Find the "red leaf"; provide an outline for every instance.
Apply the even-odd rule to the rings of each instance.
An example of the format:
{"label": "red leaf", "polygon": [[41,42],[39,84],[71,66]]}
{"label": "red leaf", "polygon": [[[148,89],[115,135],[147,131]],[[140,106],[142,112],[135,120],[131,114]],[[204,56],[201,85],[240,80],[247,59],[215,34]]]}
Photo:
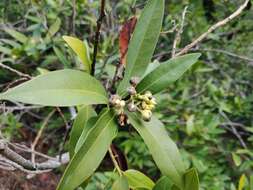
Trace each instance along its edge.
{"label": "red leaf", "polygon": [[135,16],[133,17],[124,23],[120,31],[119,35],[119,39],[120,57],[120,64],[126,65],[126,54],[128,49],[128,45],[131,37],[132,32],[133,33],[137,20],[137,19]]}

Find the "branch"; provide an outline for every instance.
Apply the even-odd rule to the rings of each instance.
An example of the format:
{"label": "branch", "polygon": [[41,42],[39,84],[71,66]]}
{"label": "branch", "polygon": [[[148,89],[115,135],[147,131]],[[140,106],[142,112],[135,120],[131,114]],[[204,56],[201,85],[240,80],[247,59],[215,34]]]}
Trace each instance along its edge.
{"label": "branch", "polygon": [[116,154],[115,156],[112,150],[112,144],[111,146],[108,150],[109,154],[114,165],[116,169],[120,176],[122,175],[122,172],[118,163],[116,159]]}
{"label": "branch", "polygon": [[95,36],[94,43],[93,58],[91,68],[91,75],[95,76],[94,75],[95,73],[96,57],[97,57],[98,45],[100,38],[100,31],[102,24],[102,22],[105,16],[105,6],[106,0],[101,0],[100,16],[99,17],[97,21],[97,25],[96,32]]}
{"label": "branch", "polygon": [[40,163],[34,163],[29,160],[26,159],[8,147],[8,143],[3,140],[0,140],[0,160],[3,161],[9,165],[10,166],[15,167],[13,168],[18,169],[28,173],[40,173],[47,172],[50,170],[60,167],[60,166],[69,162],[69,155],[68,153],[64,153],[60,162],[57,160],[59,160],[59,156],[53,159],[48,159],[47,161]]}
{"label": "branch", "polygon": [[228,121],[228,125],[231,127],[231,132],[236,136],[240,143],[243,148],[247,149],[247,146],[243,139],[237,130],[234,126],[233,123],[223,111],[220,111],[220,115]]}
{"label": "branch", "polygon": [[206,32],[201,35],[195,40],[186,46],[179,52],[174,56],[179,56],[184,54],[188,52],[190,49],[194,47],[204,39],[211,33],[216,30],[216,29],[225,25],[232,20],[241,14],[242,12],[247,6],[249,2],[249,0],[246,0],[237,10],[228,17],[223,20],[220,21],[214,25],[209,28]]}
{"label": "branch", "polygon": [[253,58],[249,58],[249,57],[243,55],[239,55],[235,53],[230,52],[222,49],[204,49],[198,48],[200,49],[196,49],[196,51],[201,51],[214,52],[223,54],[236,58],[249,62],[249,65],[252,66],[253,66]]}
{"label": "branch", "polygon": [[182,19],[181,24],[179,29],[177,29],[177,32],[173,43],[172,52],[172,58],[175,57],[177,47],[179,44],[181,40],[181,35],[183,32],[185,17],[188,7],[187,5],[184,9],[184,11],[182,13]]}
{"label": "branch", "polygon": [[0,62],[0,67],[1,67],[9,71],[17,74],[18,76],[28,78],[26,79],[31,79],[32,77],[27,74],[23,73],[8,66],[1,63]]}

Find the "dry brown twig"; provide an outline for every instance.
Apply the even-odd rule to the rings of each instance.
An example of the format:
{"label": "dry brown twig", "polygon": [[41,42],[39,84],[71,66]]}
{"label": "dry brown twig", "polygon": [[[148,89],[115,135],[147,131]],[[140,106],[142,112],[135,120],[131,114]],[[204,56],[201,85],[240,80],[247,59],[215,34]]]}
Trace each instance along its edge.
{"label": "dry brown twig", "polygon": [[176,52],[175,56],[179,56],[184,54],[188,52],[190,49],[194,47],[198,44],[204,39],[211,33],[216,30],[216,29],[221,27],[225,25],[232,20],[241,14],[242,12],[247,6],[250,0],[245,0],[245,2],[234,12],[231,15],[224,19],[218,22],[209,28],[206,32],[201,35],[196,39],[194,41],[187,45],[181,50],[177,53]]}

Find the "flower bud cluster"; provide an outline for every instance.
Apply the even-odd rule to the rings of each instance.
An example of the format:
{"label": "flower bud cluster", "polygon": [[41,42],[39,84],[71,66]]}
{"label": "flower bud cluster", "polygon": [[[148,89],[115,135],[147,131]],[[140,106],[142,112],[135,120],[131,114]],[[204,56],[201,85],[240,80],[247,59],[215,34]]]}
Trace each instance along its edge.
{"label": "flower bud cluster", "polygon": [[[151,92],[147,91],[143,94],[138,94],[131,96],[132,102],[130,103],[132,110],[136,111],[137,110],[141,113],[143,121],[149,121],[151,119],[152,115],[152,111],[155,107],[156,103],[155,98],[153,97]],[[129,103],[128,106],[128,110],[131,111],[129,108]]]}
{"label": "flower bud cluster", "polygon": [[128,92],[130,96],[130,99],[128,104],[127,107],[130,112],[134,112],[138,111],[141,113],[142,117],[143,120],[148,121],[151,119],[152,115],[152,111],[154,108],[156,104],[156,100],[155,99],[150,91],[147,91],[143,94],[139,94],[137,93],[135,88],[137,85],[139,80],[135,77],[130,80],[130,82],[131,86],[128,88]]}
{"label": "flower bud cluster", "polygon": [[116,95],[111,95],[110,99],[109,101],[111,106],[113,106],[118,114],[119,115],[123,113],[124,112],[124,108],[126,104],[127,103],[123,100],[122,100],[120,96]]}
{"label": "flower bud cluster", "polygon": [[152,111],[155,107],[156,103],[155,99],[150,91],[147,91],[143,94],[141,94],[137,93],[136,88],[137,85],[139,80],[137,77],[133,77],[130,81],[131,86],[128,89],[128,93],[130,96],[128,100],[122,100],[120,96],[116,94],[111,96],[109,101],[111,106],[114,107],[115,110],[119,116],[125,116],[124,111],[127,103],[127,107],[128,111],[133,112],[137,112],[141,113],[142,119],[145,121],[150,121],[150,120],[152,116]]}

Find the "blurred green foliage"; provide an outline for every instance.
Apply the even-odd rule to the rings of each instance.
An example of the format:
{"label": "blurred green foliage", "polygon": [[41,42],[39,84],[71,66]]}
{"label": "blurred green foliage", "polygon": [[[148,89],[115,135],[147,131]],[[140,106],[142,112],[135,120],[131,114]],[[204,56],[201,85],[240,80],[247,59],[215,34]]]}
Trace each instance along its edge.
{"label": "blurred green foliage", "polygon": [[[156,97],[159,103],[156,110],[156,114],[166,125],[171,137],[177,142],[184,157],[185,164],[189,167],[194,166],[198,170],[202,189],[214,190],[239,189],[239,180],[244,173],[247,177],[245,188],[249,188],[250,178],[253,174],[253,76],[253,21],[253,8],[249,5],[240,17],[208,36],[195,50],[203,53],[199,63],[179,81],[168,87],[167,91]],[[40,1],[32,0],[1,0],[0,5],[0,62],[25,73],[37,76],[39,67],[49,70],[65,68],[83,68],[80,62],[66,45],[61,37],[63,35],[71,35],[87,41],[91,50],[98,15],[99,1],[87,0],[46,0]],[[180,25],[182,12],[185,6],[188,6],[183,33],[182,33],[180,47],[182,47],[207,30],[210,26],[233,12],[243,1],[211,0],[173,0],[166,3],[166,14],[163,25],[163,32],[171,30],[175,25]],[[117,1],[113,0],[107,2],[107,17],[102,28],[97,67],[101,78],[113,75],[118,59],[118,32],[121,24],[142,8],[145,2],[141,0],[131,0]],[[141,138],[134,133],[123,129],[120,133],[120,138],[115,142],[128,158],[129,167],[138,169],[158,180],[160,175]],[[38,130],[36,126],[40,126],[42,120],[23,116],[22,112],[16,111],[8,114],[2,114],[0,118],[1,130],[8,138],[20,136],[18,129],[24,127],[22,123],[32,122],[33,130]],[[175,36],[174,33],[162,33],[159,42],[154,59],[161,61],[169,59],[172,45]],[[92,182],[87,189],[106,189],[113,178],[111,174],[99,172],[92,178]],[[2,90],[20,76],[0,68],[0,78]],[[51,123],[46,133],[56,132],[62,124],[59,118]],[[47,109],[41,109],[39,115],[43,116],[47,114]],[[65,110],[65,113],[69,119],[69,111]],[[53,146],[48,152],[56,151]],[[56,134],[60,140],[64,136]],[[243,55],[243,58],[236,55]]]}

